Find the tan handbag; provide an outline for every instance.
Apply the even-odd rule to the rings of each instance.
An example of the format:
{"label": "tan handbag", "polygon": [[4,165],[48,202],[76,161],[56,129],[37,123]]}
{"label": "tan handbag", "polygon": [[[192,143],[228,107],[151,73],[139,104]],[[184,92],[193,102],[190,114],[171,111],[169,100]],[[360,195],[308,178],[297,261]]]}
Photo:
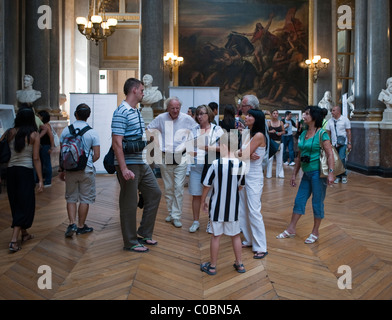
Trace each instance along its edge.
{"label": "tan handbag", "polygon": [[[327,178],[329,173],[328,158],[327,154],[324,148],[323,147],[322,135],[323,135],[325,131],[321,130],[320,133],[320,177],[323,178]],[[334,159],[334,172],[335,176],[338,176],[345,173],[347,171],[346,170],[343,164],[335,147],[333,145],[332,148]]]}

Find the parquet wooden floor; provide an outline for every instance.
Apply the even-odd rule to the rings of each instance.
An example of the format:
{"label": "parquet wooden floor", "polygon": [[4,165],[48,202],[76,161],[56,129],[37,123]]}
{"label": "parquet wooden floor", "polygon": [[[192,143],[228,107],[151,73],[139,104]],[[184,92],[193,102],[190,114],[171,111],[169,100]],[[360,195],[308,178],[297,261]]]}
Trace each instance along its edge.
{"label": "parquet wooden floor", "polygon": [[[322,224],[320,241],[313,245],[305,245],[304,241],[311,231],[313,220],[310,204],[307,215],[298,223],[297,238],[288,240],[278,240],[274,237],[284,230],[290,219],[296,190],[289,186],[288,180],[275,179],[265,180],[262,211],[266,227],[269,255],[263,260],[254,260],[250,249],[243,249],[244,264],[247,270],[245,274],[237,274],[232,267],[234,259],[230,238],[222,237],[218,266],[218,273],[214,278],[199,271],[199,264],[209,259],[209,236],[205,231],[207,216],[202,212],[201,229],[193,235],[187,231],[192,222],[191,200],[186,187],[184,191],[183,228],[179,229],[164,221],[167,214],[165,202],[162,198],[155,229],[155,238],[160,243],[146,254],[140,254],[123,251],[118,209],[118,199],[119,187],[115,176],[101,175],[97,177],[97,202],[91,205],[87,223],[95,229],[93,233],[66,239],[64,233],[68,222],[64,197],[64,184],[54,177],[52,187],[37,195],[36,217],[31,232],[35,235],[34,239],[24,244],[22,250],[14,254],[9,254],[7,246],[11,235],[11,216],[5,190],[0,195],[0,277],[0,300],[70,300],[232,300],[355,300],[392,299],[392,228],[391,201],[392,181],[376,177],[367,177],[351,172],[348,184],[329,188],[326,203],[326,218]],[[41,290],[38,286],[38,280],[44,274],[38,273],[38,268],[43,265],[50,266],[52,273],[52,288]],[[345,272],[338,273],[341,266],[349,266],[352,272],[352,289],[341,290],[338,286],[338,278],[350,275]],[[290,177],[292,168],[285,167],[286,177]]]}

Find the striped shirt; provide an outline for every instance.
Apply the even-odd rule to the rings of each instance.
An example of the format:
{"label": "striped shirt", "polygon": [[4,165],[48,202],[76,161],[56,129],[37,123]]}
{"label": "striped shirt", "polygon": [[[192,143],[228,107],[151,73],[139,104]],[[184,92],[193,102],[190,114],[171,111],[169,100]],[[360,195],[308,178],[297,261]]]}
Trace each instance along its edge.
{"label": "striped shirt", "polygon": [[[146,141],[145,124],[143,119],[139,110],[131,107],[126,101],[123,101],[119,107],[114,111],[111,126],[113,136],[114,135],[126,137],[130,137],[131,140],[142,139]],[[143,151],[131,154],[124,154],[126,164],[145,164],[146,162],[143,156],[143,152],[147,151]],[[117,158],[113,164],[118,165]]]}
{"label": "striped shirt", "polygon": [[212,187],[212,194],[210,200],[210,210],[209,212],[211,221],[216,222],[229,222],[238,221],[239,209],[239,186],[245,186],[245,175],[246,163],[236,158],[221,158],[213,161],[202,184],[207,187]]}

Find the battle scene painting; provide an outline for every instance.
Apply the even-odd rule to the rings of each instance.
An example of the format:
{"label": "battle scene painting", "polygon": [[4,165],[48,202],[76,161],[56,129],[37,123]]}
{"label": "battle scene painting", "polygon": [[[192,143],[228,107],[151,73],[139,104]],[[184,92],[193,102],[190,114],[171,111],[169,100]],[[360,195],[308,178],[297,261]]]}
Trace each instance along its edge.
{"label": "battle scene painting", "polygon": [[237,0],[180,0],[179,5],[179,54],[184,57],[185,62],[179,73],[179,86],[196,86],[219,87],[221,92],[220,103],[225,104],[235,104],[238,98],[246,94],[255,94],[259,99],[264,109],[300,109],[307,105],[308,97],[308,71],[300,65],[308,57],[308,30],[309,4],[307,0]]}

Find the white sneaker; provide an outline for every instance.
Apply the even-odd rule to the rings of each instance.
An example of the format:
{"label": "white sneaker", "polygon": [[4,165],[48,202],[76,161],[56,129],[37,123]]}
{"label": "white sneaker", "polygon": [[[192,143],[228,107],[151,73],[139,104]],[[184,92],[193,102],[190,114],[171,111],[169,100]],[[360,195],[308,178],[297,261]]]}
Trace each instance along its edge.
{"label": "white sneaker", "polygon": [[289,164],[289,162],[285,162],[284,165],[288,166]]}
{"label": "white sneaker", "polygon": [[295,166],[295,162],[292,162],[288,165],[291,166]]}
{"label": "white sneaker", "polygon": [[168,215],[165,219],[166,222],[171,222],[172,220],[172,219],[171,215]]}
{"label": "white sneaker", "polygon": [[348,182],[348,181],[347,177],[342,177],[342,184],[347,184]]}
{"label": "white sneaker", "polygon": [[340,178],[336,178],[334,182],[334,184],[339,184],[340,180]]}
{"label": "white sneaker", "polygon": [[180,219],[174,219],[173,218],[172,223],[176,228],[180,228],[182,227],[182,223],[181,223]]}
{"label": "white sneaker", "polygon": [[199,221],[194,221],[192,225],[189,229],[190,234],[191,233],[194,233],[199,229],[200,225]]}

